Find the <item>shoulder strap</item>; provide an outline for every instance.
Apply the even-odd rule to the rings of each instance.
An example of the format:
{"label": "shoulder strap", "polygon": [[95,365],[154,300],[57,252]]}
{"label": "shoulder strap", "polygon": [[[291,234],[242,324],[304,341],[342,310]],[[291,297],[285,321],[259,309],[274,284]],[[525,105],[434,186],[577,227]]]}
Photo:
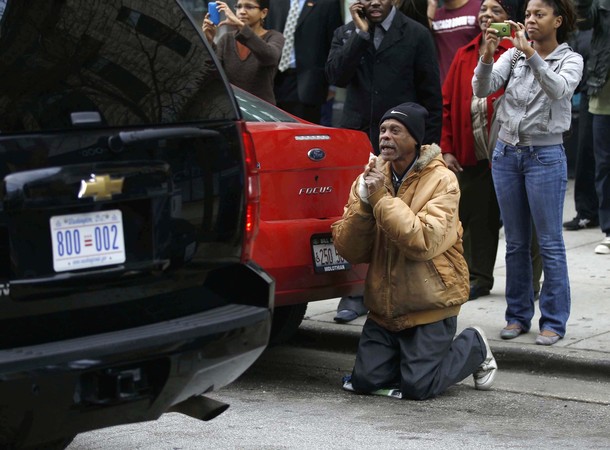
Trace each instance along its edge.
{"label": "shoulder strap", "polygon": [[516,49],[516,50],[511,61],[511,74],[519,58],[522,53],[520,50]]}
{"label": "shoulder strap", "polygon": [[506,90],[510,77],[515,66],[519,58],[522,53],[520,50],[516,49],[511,60],[511,69],[508,77],[504,85],[504,90]]}

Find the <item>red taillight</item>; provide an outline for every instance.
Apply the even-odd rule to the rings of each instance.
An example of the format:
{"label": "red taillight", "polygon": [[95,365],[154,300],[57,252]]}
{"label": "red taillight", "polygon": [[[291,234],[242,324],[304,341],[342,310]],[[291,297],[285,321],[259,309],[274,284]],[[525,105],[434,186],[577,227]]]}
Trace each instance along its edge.
{"label": "red taillight", "polygon": [[241,258],[243,263],[251,259],[252,252],[255,238],[258,232],[260,215],[260,189],[259,176],[255,151],[252,137],[246,128],[245,123],[242,122],[242,139],[244,147],[246,166],[246,196],[245,219],[245,235]]}

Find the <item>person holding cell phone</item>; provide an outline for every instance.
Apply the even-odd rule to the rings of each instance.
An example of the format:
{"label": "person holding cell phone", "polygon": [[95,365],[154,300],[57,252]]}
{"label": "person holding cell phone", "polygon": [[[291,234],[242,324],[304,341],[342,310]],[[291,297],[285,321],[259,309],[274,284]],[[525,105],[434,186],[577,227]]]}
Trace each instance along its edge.
{"label": "person holding cell phone", "polygon": [[[350,4],[351,22],[335,30],[326,65],[327,78],[333,85],[346,88],[346,97],[340,123],[341,127],[364,131],[368,134],[375,153],[379,153],[379,120],[387,109],[398,102],[415,102],[425,107],[429,114],[425,129],[424,143],[438,143],[440,139],[442,104],[439,65],[432,36],[429,29],[397,9],[392,0],[361,0]],[[340,323],[350,322],[367,311],[362,296],[344,297],[340,300],[334,320]]]}
{"label": "person holding cell phone", "polygon": [[430,116],[426,123],[425,143],[438,143],[440,139],[442,104],[440,89],[439,67],[430,30],[406,16],[395,7],[392,0],[361,0],[350,5],[351,22],[336,29],[326,64],[326,75],[331,84],[348,89],[340,126],[367,132],[375,152],[378,153],[379,120],[385,111],[396,102],[415,102],[425,107]]}
{"label": "person holding cell phone", "polygon": [[[485,30],[492,26],[498,26],[510,36],[510,26],[505,20],[522,21],[524,2],[520,0],[483,0],[480,4],[477,20],[481,31],[470,43],[458,49],[448,71],[443,87],[443,117],[441,147],[446,164],[458,177],[461,192],[459,213],[464,229],[464,254],[470,271],[470,292],[469,299],[473,300],[490,294],[494,284],[494,270],[499,239],[500,213],[493,184],[488,152],[489,129],[492,119],[495,100],[504,92],[502,88],[485,98],[474,97],[471,85],[473,72],[484,49]],[[513,45],[507,39],[500,41],[492,56],[495,61]],[[540,273],[534,273],[534,278],[539,281]]]}
{"label": "person holding cell phone", "polygon": [[[536,343],[542,345],[553,345],[565,336],[571,301],[566,255],[562,232],[563,205],[567,186],[567,166],[563,138],[571,123],[571,98],[582,76],[583,57],[571,49],[566,42],[569,33],[575,29],[576,14],[572,0],[529,0],[526,5],[524,23],[508,20],[513,36],[503,38],[511,40],[515,48],[505,52],[495,63],[493,56],[500,42],[497,29],[489,27],[485,32],[482,55],[476,67],[472,81],[474,95],[485,98],[507,83],[504,99],[496,114],[500,129],[492,157],[492,175],[505,230],[506,244],[506,326],[500,333],[502,338],[511,339],[529,331],[535,310],[530,253],[533,220],[543,262],[544,278],[539,301],[541,315]],[[519,52],[514,62],[515,52]]]}
{"label": "person holding cell phone", "polygon": [[[205,16],[202,28],[205,36],[214,49],[231,83],[273,104],[276,104],[273,88],[275,75],[284,43],[284,36],[280,32],[264,29],[264,22],[269,10],[269,0],[237,0],[235,7],[235,13],[224,1],[210,2],[207,6],[211,9]],[[223,35],[215,42],[216,34],[218,27],[227,24],[236,30]],[[224,13],[225,19],[220,21],[219,13]]]}

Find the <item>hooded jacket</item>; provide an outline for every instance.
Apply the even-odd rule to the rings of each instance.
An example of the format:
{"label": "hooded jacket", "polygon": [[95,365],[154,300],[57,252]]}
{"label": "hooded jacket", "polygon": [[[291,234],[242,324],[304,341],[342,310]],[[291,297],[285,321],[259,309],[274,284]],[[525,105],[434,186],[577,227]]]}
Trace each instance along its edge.
{"label": "hooded jacket", "polygon": [[434,144],[422,146],[420,155],[395,195],[391,180],[391,164],[377,158],[377,165],[386,175],[385,186],[369,196],[367,205],[358,195],[359,176],[353,184],[342,219],[332,225],[334,244],[339,253],[350,263],[369,263],[365,285],[364,302],[369,311],[369,317],[387,330],[396,331],[453,317],[459,313],[460,305],[467,301],[469,293],[469,275],[467,265],[463,257],[462,227],[458,217],[458,208],[460,193],[456,176],[448,169],[441,156],[440,146]]}

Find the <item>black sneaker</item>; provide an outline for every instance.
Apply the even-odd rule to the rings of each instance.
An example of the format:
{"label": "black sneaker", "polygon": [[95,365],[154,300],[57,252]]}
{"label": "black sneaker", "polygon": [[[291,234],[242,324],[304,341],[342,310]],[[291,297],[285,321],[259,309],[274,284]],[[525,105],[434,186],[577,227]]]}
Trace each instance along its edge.
{"label": "black sneaker", "polygon": [[593,228],[598,226],[599,224],[598,220],[583,218],[576,216],[572,220],[564,222],[563,225],[564,228],[569,231],[574,231],[583,229],[588,228]]}

